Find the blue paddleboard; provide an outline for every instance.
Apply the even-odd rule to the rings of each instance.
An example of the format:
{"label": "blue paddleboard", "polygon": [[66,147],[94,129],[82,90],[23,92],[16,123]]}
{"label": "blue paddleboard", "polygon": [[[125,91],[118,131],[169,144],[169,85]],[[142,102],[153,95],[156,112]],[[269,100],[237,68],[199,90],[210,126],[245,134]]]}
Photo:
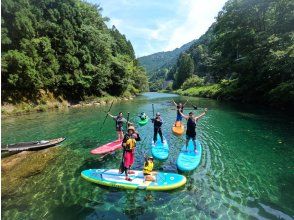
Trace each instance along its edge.
{"label": "blue paddleboard", "polygon": [[144,181],[143,171],[134,171],[134,173],[129,175],[132,181],[127,181],[124,174],[119,174],[118,169],[90,169],[82,171],[81,176],[88,181],[96,183],[100,185],[125,189],[134,189],[150,190],[161,191],[170,190],[178,188],[182,186],[186,183],[186,177],[182,175],[174,173],[156,172],[158,173],[154,175],[157,181],[154,182],[148,181]]}
{"label": "blue paddleboard", "polygon": [[167,142],[165,138],[163,136],[163,138],[165,142],[163,143],[161,143],[161,139],[158,133],[157,138],[157,143],[156,141],[155,145],[152,145],[152,149],[151,151],[154,158],[160,160],[164,160],[168,158],[169,152],[169,147]]}
{"label": "blue paddleboard", "polygon": [[186,151],[186,147],[185,144],[182,148],[177,160],[177,166],[179,170],[184,171],[191,171],[197,168],[198,165],[200,164],[202,152],[202,148],[200,142],[197,140],[196,139],[197,153],[194,152],[194,146],[192,140],[190,140],[188,144],[188,151]]}

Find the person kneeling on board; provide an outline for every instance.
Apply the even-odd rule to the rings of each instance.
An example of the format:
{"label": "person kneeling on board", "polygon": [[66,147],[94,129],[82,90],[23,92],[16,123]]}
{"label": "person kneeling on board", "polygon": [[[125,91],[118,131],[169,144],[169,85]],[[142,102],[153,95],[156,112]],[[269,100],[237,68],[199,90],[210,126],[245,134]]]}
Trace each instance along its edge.
{"label": "person kneeling on board", "polygon": [[186,152],[187,150],[189,141],[191,138],[194,146],[194,150],[196,154],[197,153],[196,142],[196,122],[206,114],[207,110],[207,108],[205,108],[204,112],[198,116],[194,116],[194,113],[192,112],[189,113],[189,116],[187,116],[182,113],[181,114],[187,121],[186,139]]}
{"label": "person kneeling on board", "polygon": [[158,113],[157,111],[156,116],[153,120],[152,118],[152,123],[154,123],[154,132],[153,143],[151,144],[155,145],[157,141],[157,134],[159,134],[161,139],[161,142],[164,143],[163,136],[162,132],[161,127],[163,123],[163,121],[161,117],[159,111]]}
{"label": "person kneeling on board", "polygon": [[118,136],[118,140],[124,139],[123,138],[123,123],[125,123],[128,121],[123,117],[123,113],[121,112],[119,112],[118,116],[115,116],[111,115],[108,111],[108,115],[115,120],[116,124],[116,129]]}
{"label": "person kneeling on board", "polygon": [[139,117],[140,117],[141,120],[145,120],[147,117],[147,115],[143,112],[142,112]]}
{"label": "person kneeling on board", "polygon": [[130,170],[130,169],[134,162],[134,158],[136,145],[136,141],[140,141],[141,139],[139,135],[135,130],[134,126],[129,126],[125,135],[122,143],[123,149],[123,158],[120,170],[121,174],[125,172],[125,179],[129,181],[131,181],[131,180],[128,176],[128,174],[132,174],[135,172],[131,171]]}
{"label": "person kneeling on board", "polygon": [[156,181],[156,177],[152,175],[155,175],[156,173],[157,172],[152,172],[154,164],[153,163],[154,160],[153,157],[149,156],[151,157],[146,157],[146,155],[144,155],[144,161],[145,159],[143,173],[144,177],[144,181]]}

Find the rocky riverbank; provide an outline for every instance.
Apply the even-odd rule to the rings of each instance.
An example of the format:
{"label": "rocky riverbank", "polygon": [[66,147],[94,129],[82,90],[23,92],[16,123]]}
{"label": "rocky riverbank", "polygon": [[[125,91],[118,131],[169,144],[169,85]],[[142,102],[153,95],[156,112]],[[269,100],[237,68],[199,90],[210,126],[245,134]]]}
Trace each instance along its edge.
{"label": "rocky riverbank", "polygon": [[58,157],[58,153],[60,150],[59,146],[50,148],[38,151],[24,151],[20,153],[7,157],[1,159],[1,167],[2,171],[1,176],[1,180],[2,188],[1,186],[2,193],[2,197],[13,195],[15,189],[22,185],[22,184],[26,184],[26,179],[31,176],[37,175],[45,169],[47,165]]}

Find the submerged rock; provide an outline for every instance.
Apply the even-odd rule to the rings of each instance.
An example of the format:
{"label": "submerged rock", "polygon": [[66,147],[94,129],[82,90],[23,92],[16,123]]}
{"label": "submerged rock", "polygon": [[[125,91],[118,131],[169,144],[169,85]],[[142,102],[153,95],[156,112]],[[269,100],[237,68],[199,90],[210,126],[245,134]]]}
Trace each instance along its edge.
{"label": "submerged rock", "polygon": [[57,147],[50,148],[38,151],[24,151],[20,153],[4,158],[2,158],[1,169],[2,167],[2,177],[1,181],[2,187],[1,186],[2,192],[2,197],[11,194],[13,194],[18,187],[25,183],[26,179],[32,176],[37,175],[43,171],[46,167],[49,162],[56,158],[60,149]]}

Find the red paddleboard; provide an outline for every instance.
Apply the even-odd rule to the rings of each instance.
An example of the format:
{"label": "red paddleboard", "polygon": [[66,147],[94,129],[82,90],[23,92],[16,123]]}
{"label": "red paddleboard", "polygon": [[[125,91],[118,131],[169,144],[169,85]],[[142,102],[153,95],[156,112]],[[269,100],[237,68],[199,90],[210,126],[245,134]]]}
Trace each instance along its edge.
{"label": "red paddleboard", "polygon": [[104,145],[98,147],[98,148],[91,150],[91,154],[101,154],[101,155],[109,153],[122,148],[122,140],[115,140],[115,141],[108,143]]}

